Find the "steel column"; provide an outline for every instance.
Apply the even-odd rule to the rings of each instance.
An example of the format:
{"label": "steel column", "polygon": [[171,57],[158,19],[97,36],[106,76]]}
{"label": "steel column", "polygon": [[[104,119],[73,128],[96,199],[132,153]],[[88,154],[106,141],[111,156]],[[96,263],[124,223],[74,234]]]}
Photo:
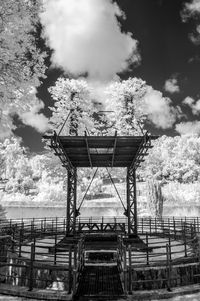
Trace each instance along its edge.
{"label": "steel column", "polygon": [[136,175],[135,168],[128,168],[127,171],[127,208],[128,226],[128,235],[133,234],[137,235],[137,207],[136,188]]}
{"label": "steel column", "polygon": [[77,169],[75,168],[71,168],[73,169],[68,170],[68,179],[67,184],[68,182],[67,193],[67,211],[66,218],[67,216],[66,227],[66,232],[67,234],[72,233],[74,233],[76,228],[76,216],[77,212],[76,208],[77,190]]}

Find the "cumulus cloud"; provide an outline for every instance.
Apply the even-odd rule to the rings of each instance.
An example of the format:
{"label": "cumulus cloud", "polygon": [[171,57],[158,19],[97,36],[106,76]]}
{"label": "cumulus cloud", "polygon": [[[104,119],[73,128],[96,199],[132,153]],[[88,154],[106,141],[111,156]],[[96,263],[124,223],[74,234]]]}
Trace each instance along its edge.
{"label": "cumulus cloud", "polygon": [[189,2],[186,2],[184,5],[183,11],[182,9],[181,16],[183,21],[186,22],[189,18],[198,16],[198,15],[200,12],[200,0],[193,0]]}
{"label": "cumulus cloud", "polygon": [[195,102],[195,100],[191,97],[187,96],[189,97],[187,97],[183,100],[183,104],[184,104],[190,107],[192,111],[193,114],[195,115],[199,115],[200,113],[200,99]]}
{"label": "cumulus cloud", "polygon": [[159,91],[155,90],[151,87],[148,87],[147,93],[146,94],[144,98],[145,112],[147,113],[148,117],[148,118],[156,127],[164,129],[171,128],[175,122],[177,118],[180,113],[178,109],[178,108],[173,107],[172,104],[171,100],[169,98],[163,97],[163,94]]}
{"label": "cumulus cloud", "polygon": [[188,134],[193,135],[195,134],[200,135],[200,121],[190,121],[186,122],[182,122],[178,124],[177,123],[175,128],[178,133],[182,135],[184,135]]}
{"label": "cumulus cloud", "polygon": [[87,73],[89,78],[104,80],[112,80],[116,73],[126,70],[133,63],[139,63],[140,57],[138,50],[138,42],[133,38],[131,33],[123,33],[117,18],[125,18],[124,14],[120,9],[118,5],[110,0],[44,0],[44,9],[40,16],[44,29],[44,33],[49,45],[53,50],[52,60],[53,64],[64,69],[66,72],[76,76]]}
{"label": "cumulus cloud", "polygon": [[49,129],[48,120],[48,119],[44,114],[40,113],[39,113],[42,108],[44,108],[44,103],[38,100],[34,106],[32,107],[30,111],[20,114],[20,117],[23,123],[32,127],[36,129],[37,131],[42,133]]}
{"label": "cumulus cloud", "polygon": [[[193,0],[189,2],[187,2],[185,3],[183,9],[181,13],[181,15],[183,22],[186,22],[191,19],[195,19],[199,20],[199,19],[200,13],[200,0]],[[200,42],[200,28],[199,21],[198,22],[196,25],[196,32],[194,33],[190,33],[189,36],[190,40],[195,44],[199,44]]]}
{"label": "cumulus cloud", "polygon": [[172,94],[175,93],[176,93],[180,92],[179,85],[178,87],[177,79],[175,78],[171,78],[167,80],[166,79],[164,87],[165,91],[166,91]]}

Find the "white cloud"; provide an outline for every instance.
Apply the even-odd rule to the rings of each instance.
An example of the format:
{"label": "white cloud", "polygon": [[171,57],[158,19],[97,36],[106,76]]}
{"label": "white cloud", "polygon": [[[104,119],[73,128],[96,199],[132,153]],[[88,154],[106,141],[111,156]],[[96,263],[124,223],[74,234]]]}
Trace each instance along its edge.
{"label": "white cloud", "polygon": [[200,0],[193,0],[190,2],[186,2],[183,9],[181,13],[181,15],[183,22],[186,22],[189,18],[194,17],[200,13]]}
{"label": "white cloud", "polygon": [[192,97],[188,96],[183,100],[183,104],[187,105],[191,107],[195,101]]}
{"label": "white cloud", "polygon": [[177,79],[175,78],[171,78],[167,80],[166,79],[164,88],[167,92],[171,93],[171,94],[180,92],[180,91],[179,87],[177,83]]}
{"label": "white cloud", "polygon": [[190,135],[194,135],[195,134],[200,135],[200,121],[190,121],[188,122],[182,122],[178,124],[176,124],[176,128],[175,126],[176,131],[182,135],[186,135],[186,134]]}
{"label": "white cloud", "polygon": [[163,97],[163,94],[159,91],[155,90],[151,87],[149,87],[146,95],[144,98],[145,110],[148,116],[148,118],[156,127],[164,129],[171,128],[175,122],[177,118],[178,114],[180,114],[180,112],[178,112],[178,108],[174,108],[171,104],[171,100],[169,98]]}
{"label": "white cloud", "polygon": [[44,27],[44,34],[48,41],[49,46],[54,50],[52,58],[53,64],[60,67],[69,73],[76,76],[87,72],[90,78],[104,80],[112,80],[116,73],[127,69],[131,63],[140,63],[140,56],[138,52],[138,44],[137,40],[133,39],[131,33],[122,33],[119,22],[116,17],[125,17],[118,5],[110,0],[44,0],[44,10],[41,14],[41,21]]}
{"label": "white cloud", "polygon": [[[187,22],[188,20],[192,18],[194,19],[198,18],[199,20],[200,10],[200,0],[193,0],[190,2],[186,2],[184,5],[184,7],[181,13],[181,15],[183,22]],[[200,26],[197,22],[196,27],[196,32],[194,33],[190,33],[189,36],[190,40],[195,44],[199,44],[200,42]]]}
{"label": "white cloud", "polygon": [[192,113],[195,115],[199,115],[200,113],[200,99],[196,101],[196,102],[195,104],[195,100],[192,98],[188,96],[189,97],[187,97],[183,100],[183,104],[187,105],[192,109]]}
{"label": "white cloud", "polygon": [[44,107],[44,103],[40,101],[37,101],[35,105],[32,107],[30,111],[20,114],[20,117],[23,123],[32,127],[36,129],[37,131],[42,133],[49,129],[48,120],[48,118],[43,114],[38,112]]}

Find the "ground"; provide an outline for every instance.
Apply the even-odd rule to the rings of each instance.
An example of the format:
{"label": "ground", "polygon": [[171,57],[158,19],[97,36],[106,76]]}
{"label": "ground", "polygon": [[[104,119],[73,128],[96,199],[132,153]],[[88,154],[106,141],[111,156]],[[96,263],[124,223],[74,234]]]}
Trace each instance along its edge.
{"label": "ground", "polygon": [[[199,301],[200,299],[200,293],[195,294],[187,295],[186,295],[178,297],[176,297],[168,299],[162,299],[162,301]],[[3,300],[8,301],[39,301],[35,299],[31,299],[23,298],[13,297],[2,295],[0,295],[0,300],[5,301]],[[159,301],[157,300],[151,300],[154,301]],[[123,301],[125,301],[124,298]],[[119,299],[118,301],[120,301]],[[135,301],[137,301],[136,299]]]}

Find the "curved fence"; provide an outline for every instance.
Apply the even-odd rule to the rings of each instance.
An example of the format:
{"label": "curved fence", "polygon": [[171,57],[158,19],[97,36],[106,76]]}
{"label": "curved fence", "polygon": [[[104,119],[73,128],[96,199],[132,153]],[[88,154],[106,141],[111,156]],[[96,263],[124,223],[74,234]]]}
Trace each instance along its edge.
{"label": "curved fence", "polygon": [[200,227],[198,218],[186,218],[182,219],[168,218],[159,219],[145,218],[138,219],[138,237],[131,235],[127,236],[127,220],[124,218],[104,218],[98,219],[77,219],[76,232],[71,236],[66,234],[66,218],[12,220],[0,224],[0,282],[12,285],[23,286],[27,286],[30,291],[34,288],[53,289],[75,293],[81,273],[84,267],[85,261],[85,245],[84,238],[88,233],[93,234],[115,232],[118,237],[118,242],[116,250],[118,255],[117,264],[121,274],[121,278],[125,292],[140,289],[169,288],[179,285],[200,282],[199,253],[199,246],[198,235]]}

